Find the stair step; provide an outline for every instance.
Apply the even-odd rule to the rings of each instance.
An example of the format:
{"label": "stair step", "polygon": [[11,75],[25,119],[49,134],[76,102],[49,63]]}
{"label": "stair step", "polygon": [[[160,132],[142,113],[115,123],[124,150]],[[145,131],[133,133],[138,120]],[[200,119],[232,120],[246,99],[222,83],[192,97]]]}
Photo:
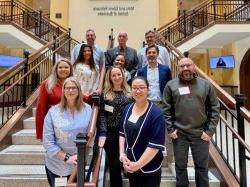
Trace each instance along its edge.
{"label": "stair step", "polygon": [[42,145],[12,145],[0,152],[0,164],[9,164],[14,165],[23,164],[27,164],[31,165],[35,164],[40,165],[44,164],[44,159],[45,151]]}
{"label": "stair step", "polygon": [[[162,170],[161,185],[159,186],[164,187],[175,187],[176,185],[176,179],[172,172],[172,169],[170,168],[163,167]],[[210,171],[209,173],[209,181],[210,187],[220,187],[220,182]],[[189,183],[190,181],[189,187],[196,187],[194,177],[194,168],[192,167],[188,167]],[[123,181],[123,187],[129,187],[129,182],[128,178],[124,178]],[[108,184],[108,182],[105,183]],[[108,186],[110,185],[105,185]]]}
{"label": "stair step", "polygon": [[35,117],[32,117],[28,118],[24,120],[23,121],[24,130],[25,129],[35,129]]}
{"label": "stair step", "polygon": [[[167,156],[168,157],[167,151],[164,151],[163,154],[164,158],[162,163],[162,167],[168,167],[168,163],[169,165],[168,160]],[[188,155],[188,165],[189,167],[193,167],[194,165],[193,158],[192,157],[191,150]]]}
{"label": "stair step", "polygon": [[36,114],[36,108],[32,108],[32,113],[34,117]]}
{"label": "stair step", "polygon": [[43,187],[49,187],[49,184],[48,184],[44,165],[0,165],[0,186],[3,187],[38,187],[36,186]]}
{"label": "stair step", "polygon": [[16,145],[37,145],[42,144],[41,141],[36,139],[35,130],[36,129],[25,129],[23,130],[22,130],[12,135],[12,143]]}

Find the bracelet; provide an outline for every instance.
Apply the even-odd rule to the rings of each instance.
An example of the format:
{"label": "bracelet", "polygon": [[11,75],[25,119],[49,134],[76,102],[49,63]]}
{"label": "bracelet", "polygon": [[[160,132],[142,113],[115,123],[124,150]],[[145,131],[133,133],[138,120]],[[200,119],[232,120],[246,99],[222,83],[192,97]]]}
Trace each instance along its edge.
{"label": "bracelet", "polygon": [[67,153],[66,153],[63,161],[66,162],[67,162],[67,161],[70,157],[71,156]]}

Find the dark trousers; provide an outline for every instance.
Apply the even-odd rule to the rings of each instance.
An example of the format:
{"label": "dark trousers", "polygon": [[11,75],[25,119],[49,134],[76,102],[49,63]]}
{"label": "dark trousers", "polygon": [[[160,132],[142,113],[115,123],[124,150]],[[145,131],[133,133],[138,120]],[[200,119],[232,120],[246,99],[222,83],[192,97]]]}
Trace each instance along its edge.
{"label": "dark trousers", "polygon": [[196,137],[189,135],[181,133],[178,133],[178,138],[174,140],[173,141],[173,146],[175,159],[176,179],[176,187],[188,187],[189,185],[187,170],[188,156],[189,147],[191,147],[191,150],[194,162],[195,172],[195,176],[196,186],[199,187],[209,187],[208,172],[209,147],[209,142],[204,141],[200,137]]}
{"label": "dark trousers", "polygon": [[[55,187],[55,178],[59,177],[61,177],[57,175],[52,172],[45,166],[46,173],[48,181],[51,187]],[[68,180],[70,176],[66,176],[67,178]]]}
{"label": "dark trousers", "polygon": [[157,174],[150,176],[143,176],[137,175],[132,173],[132,174],[129,173],[128,175],[130,187],[160,187],[161,177],[161,172],[158,172]]}
{"label": "dark trousers", "polygon": [[122,181],[121,172],[122,164],[119,159],[119,137],[118,133],[114,134],[116,135],[108,134],[104,147],[106,152],[109,167],[110,177],[110,187],[122,187]]}

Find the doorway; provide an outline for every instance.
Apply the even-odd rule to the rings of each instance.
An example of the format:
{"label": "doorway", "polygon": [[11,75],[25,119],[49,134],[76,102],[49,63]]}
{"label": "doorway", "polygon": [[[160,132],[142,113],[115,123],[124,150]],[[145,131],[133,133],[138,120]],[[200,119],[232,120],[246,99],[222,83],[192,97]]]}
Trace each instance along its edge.
{"label": "doorway", "polygon": [[250,47],[244,56],[241,63],[240,68],[240,73],[239,71],[240,77],[240,93],[245,95],[247,98],[247,100],[245,102],[245,106],[249,111],[250,109],[250,82],[249,84],[250,78]]}

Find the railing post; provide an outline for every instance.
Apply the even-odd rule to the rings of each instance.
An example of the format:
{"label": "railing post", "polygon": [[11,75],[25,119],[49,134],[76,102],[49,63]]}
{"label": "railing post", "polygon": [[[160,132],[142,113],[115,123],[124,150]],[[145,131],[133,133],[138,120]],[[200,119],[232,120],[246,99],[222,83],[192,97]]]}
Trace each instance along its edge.
{"label": "railing post", "polygon": [[70,57],[71,53],[71,28],[69,28],[69,32],[68,36],[69,40],[68,49],[69,47],[68,52]]}
{"label": "railing post", "polygon": [[216,0],[213,0],[213,5],[214,17],[214,21],[216,21]]}
{"label": "railing post", "polygon": [[[241,137],[244,141],[245,140],[244,117],[241,116],[240,111],[240,107],[244,105],[244,100],[245,102],[246,98],[243,94],[236,94],[235,97],[236,103],[237,119],[238,133]],[[238,143],[239,151],[239,163],[240,181],[240,185],[241,187],[245,187],[247,186],[246,165],[246,159],[245,150],[243,146],[242,146],[240,142]]]}
{"label": "railing post", "polygon": [[183,29],[184,34],[184,38],[186,38],[187,32],[186,34],[187,29],[186,20],[186,10],[183,11],[184,15],[183,14],[184,18],[183,16],[184,19],[183,20],[183,24],[184,28],[183,26],[184,31]]}
{"label": "railing post", "polygon": [[85,178],[85,160],[86,146],[87,142],[86,140],[87,134],[79,133],[77,136],[75,141],[77,149],[77,187],[82,187],[84,186]]}
{"label": "railing post", "polygon": [[54,42],[52,50],[53,50],[53,60],[52,58],[53,62],[53,66],[56,62],[56,52],[55,51],[57,47],[57,43],[56,45],[57,41],[56,40],[57,36],[55,34],[53,37]]}
{"label": "railing post", "polygon": [[14,7],[14,0],[11,0],[11,21],[13,21],[13,17]]}
{"label": "railing post", "polygon": [[[22,95],[23,107],[26,107],[26,95],[27,81],[27,77],[28,76],[24,77],[23,84]],[[24,73],[25,75],[28,71],[28,67],[29,53],[30,55],[29,51],[24,51],[24,56],[26,60],[26,62],[24,64]]]}
{"label": "railing post", "polygon": [[3,21],[5,21],[6,17],[6,13],[4,13],[3,16]]}
{"label": "railing post", "polygon": [[39,10],[39,38],[43,37],[42,36],[42,10]]}

